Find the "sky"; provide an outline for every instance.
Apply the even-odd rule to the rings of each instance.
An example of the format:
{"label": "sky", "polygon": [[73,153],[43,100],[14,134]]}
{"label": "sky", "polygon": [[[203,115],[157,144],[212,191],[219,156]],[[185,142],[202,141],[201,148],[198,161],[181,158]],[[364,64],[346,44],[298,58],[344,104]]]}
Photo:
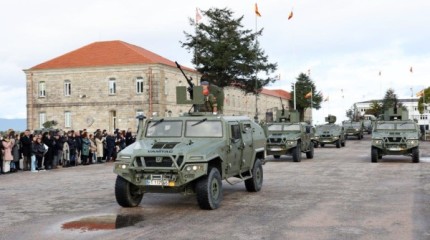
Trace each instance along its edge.
{"label": "sky", "polygon": [[[374,0],[259,0],[255,1],[241,0],[226,0],[184,1],[164,0],[151,1],[139,0],[76,0],[72,1],[44,0],[27,1],[21,0],[8,1],[2,0],[0,19],[0,92],[2,96],[0,118],[26,118],[26,91],[24,70],[94,42],[101,41],[119,40],[142,47],[183,65],[193,67],[191,63],[192,53],[181,47],[180,41],[185,41],[184,31],[193,33],[193,28],[189,23],[189,18],[195,18],[196,7],[204,11],[214,7],[231,9],[237,18],[243,16],[243,26],[247,29],[263,28],[263,34],[258,40],[261,47],[269,57],[269,61],[278,64],[278,69],[273,75],[280,74],[281,79],[267,88],[291,91],[291,86],[300,73],[310,73],[310,77],[324,97],[329,96],[329,101],[323,103],[321,109],[313,111],[314,123],[323,124],[325,115],[334,114],[340,121],[346,118],[345,113],[356,102],[382,98],[388,88],[393,88],[399,98],[409,98],[425,87],[430,86],[430,33],[428,29],[430,4],[429,0]],[[256,2],[262,17],[256,17],[254,9]],[[293,17],[288,21],[288,15],[293,10]]]}

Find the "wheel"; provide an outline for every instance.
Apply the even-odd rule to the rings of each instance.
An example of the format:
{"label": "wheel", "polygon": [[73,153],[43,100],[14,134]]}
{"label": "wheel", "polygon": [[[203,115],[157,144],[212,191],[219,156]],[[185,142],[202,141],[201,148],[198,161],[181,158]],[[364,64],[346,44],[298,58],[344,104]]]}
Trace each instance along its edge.
{"label": "wheel", "polygon": [[319,146],[318,142],[314,142],[314,148],[318,148]]}
{"label": "wheel", "polygon": [[341,146],[341,140],[339,140],[341,139],[337,140],[336,144],[336,148],[340,148]]}
{"label": "wheel", "polygon": [[419,150],[418,148],[414,148],[413,150],[412,148],[412,162],[415,163],[419,163]]}
{"label": "wheel", "polygon": [[341,146],[344,147],[345,147],[346,141],[345,140],[341,142]]}
{"label": "wheel", "polygon": [[301,162],[301,146],[299,141],[297,145],[292,151],[292,155],[294,163],[295,162]]}
{"label": "wheel", "polygon": [[198,181],[196,185],[196,194],[198,203],[201,209],[211,210],[219,208],[223,195],[221,177],[218,169],[214,167],[209,169],[209,175],[205,176]]}
{"label": "wheel", "polygon": [[307,159],[312,159],[314,155],[314,144],[312,143],[310,143],[310,148],[308,152],[306,152],[306,155]]}
{"label": "wheel", "polygon": [[372,148],[371,151],[371,162],[373,163],[377,163],[378,159],[379,153],[377,148]]}
{"label": "wheel", "polygon": [[326,145],[322,143],[320,144],[322,148],[323,147]]}
{"label": "wheel", "polygon": [[261,188],[263,183],[263,170],[262,165],[260,159],[256,159],[252,170],[252,178],[245,180],[245,186],[248,192],[256,192],[260,191]]}
{"label": "wheel", "polygon": [[119,205],[123,207],[135,207],[139,205],[144,195],[140,188],[121,177],[119,176],[118,175],[116,180],[115,187],[115,194],[116,200]]}
{"label": "wheel", "polygon": [[274,155],[272,156],[276,159],[279,159],[280,157],[280,155]]}
{"label": "wheel", "polygon": [[348,135],[345,135],[345,140],[349,139],[348,138]]}

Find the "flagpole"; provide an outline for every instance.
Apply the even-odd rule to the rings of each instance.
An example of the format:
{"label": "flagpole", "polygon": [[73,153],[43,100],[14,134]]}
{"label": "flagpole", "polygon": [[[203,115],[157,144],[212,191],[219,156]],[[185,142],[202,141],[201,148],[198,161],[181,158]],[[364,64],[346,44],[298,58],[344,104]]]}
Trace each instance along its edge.
{"label": "flagpole", "polygon": [[[258,123],[258,101],[257,86],[258,88],[257,81],[258,77],[257,76],[257,69],[256,67],[255,78],[255,107],[256,109],[255,116],[254,118],[256,123]],[[257,9],[257,2],[255,11],[256,9],[255,18],[255,44],[257,45],[258,40],[257,37]]]}

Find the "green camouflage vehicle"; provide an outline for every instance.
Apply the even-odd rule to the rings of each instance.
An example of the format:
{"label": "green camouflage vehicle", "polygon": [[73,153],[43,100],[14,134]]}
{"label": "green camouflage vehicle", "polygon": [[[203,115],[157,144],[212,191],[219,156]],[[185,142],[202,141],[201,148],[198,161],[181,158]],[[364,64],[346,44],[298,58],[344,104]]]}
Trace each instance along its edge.
{"label": "green camouflage vehicle", "polygon": [[419,163],[419,140],[420,134],[419,127],[415,121],[408,119],[408,111],[400,108],[396,114],[394,109],[390,109],[384,113],[383,120],[376,120],[372,134],[371,157],[371,162],[375,163],[385,155],[400,155],[411,156],[413,163]]}
{"label": "green camouflage vehicle", "polygon": [[364,127],[363,122],[359,121],[343,121],[343,125],[345,132],[345,139],[348,139],[349,136],[353,136],[360,140],[363,138],[363,133]]}
{"label": "green camouflage vehicle", "polygon": [[322,125],[316,125],[315,141],[317,141],[320,146],[323,147],[327,144],[335,144],[337,148],[344,147],[345,145],[345,132],[343,126],[342,126],[335,124],[336,120],[336,116],[330,115],[329,116],[325,118],[325,121],[329,123]]}
{"label": "green camouflage vehicle", "polygon": [[364,132],[365,130],[368,134],[372,134],[373,124],[376,119],[376,117],[374,115],[366,114],[362,117],[364,118],[363,122],[364,128]]}
{"label": "green camouflage vehicle", "polygon": [[304,122],[299,122],[299,114],[295,111],[283,111],[276,110],[277,114],[277,122],[266,123],[265,130],[267,137],[266,155],[273,155],[274,158],[278,159],[282,155],[292,155],[293,161],[296,162],[300,162],[301,160],[302,153],[306,153],[307,159],[312,159],[314,155],[314,144],[312,141],[313,136],[312,131],[312,126]]}
{"label": "green camouflage vehicle", "polygon": [[[118,204],[124,207],[134,207],[139,205],[145,193],[170,193],[195,194],[200,208],[205,209],[215,209],[219,207],[223,196],[222,179],[231,184],[243,181],[248,192],[257,192],[261,189],[263,182],[263,171],[262,164],[265,158],[266,139],[263,129],[248,117],[242,116],[224,116],[210,112],[195,112],[199,109],[198,105],[204,104],[203,87],[190,85],[191,100],[186,98],[186,87],[177,87],[177,104],[193,104],[194,111],[179,117],[156,117],[145,120],[142,116],[139,121],[139,128],[136,142],[119,152],[114,167],[114,171],[117,175],[115,187],[115,196]],[[219,104],[218,109],[223,108]]]}

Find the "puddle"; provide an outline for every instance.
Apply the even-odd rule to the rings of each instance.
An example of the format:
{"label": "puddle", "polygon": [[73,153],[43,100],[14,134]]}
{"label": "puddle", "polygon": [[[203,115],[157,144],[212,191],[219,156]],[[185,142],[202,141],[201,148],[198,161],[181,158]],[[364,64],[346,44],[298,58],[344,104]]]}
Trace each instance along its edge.
{"label": "puddle", "polygon": [[430,162],[430,157],[420,157],[420,162]]}
{"label": "puddle", "polygon": [[82,232],[91,231],[106,230],[110,230],[122,228],[132,226],[139,222],[143,221],[143,215],[106,215],[104,216],[95,216],[85,217],[78,220],[67,222],[62,224],[62,230],[78,230]]}

